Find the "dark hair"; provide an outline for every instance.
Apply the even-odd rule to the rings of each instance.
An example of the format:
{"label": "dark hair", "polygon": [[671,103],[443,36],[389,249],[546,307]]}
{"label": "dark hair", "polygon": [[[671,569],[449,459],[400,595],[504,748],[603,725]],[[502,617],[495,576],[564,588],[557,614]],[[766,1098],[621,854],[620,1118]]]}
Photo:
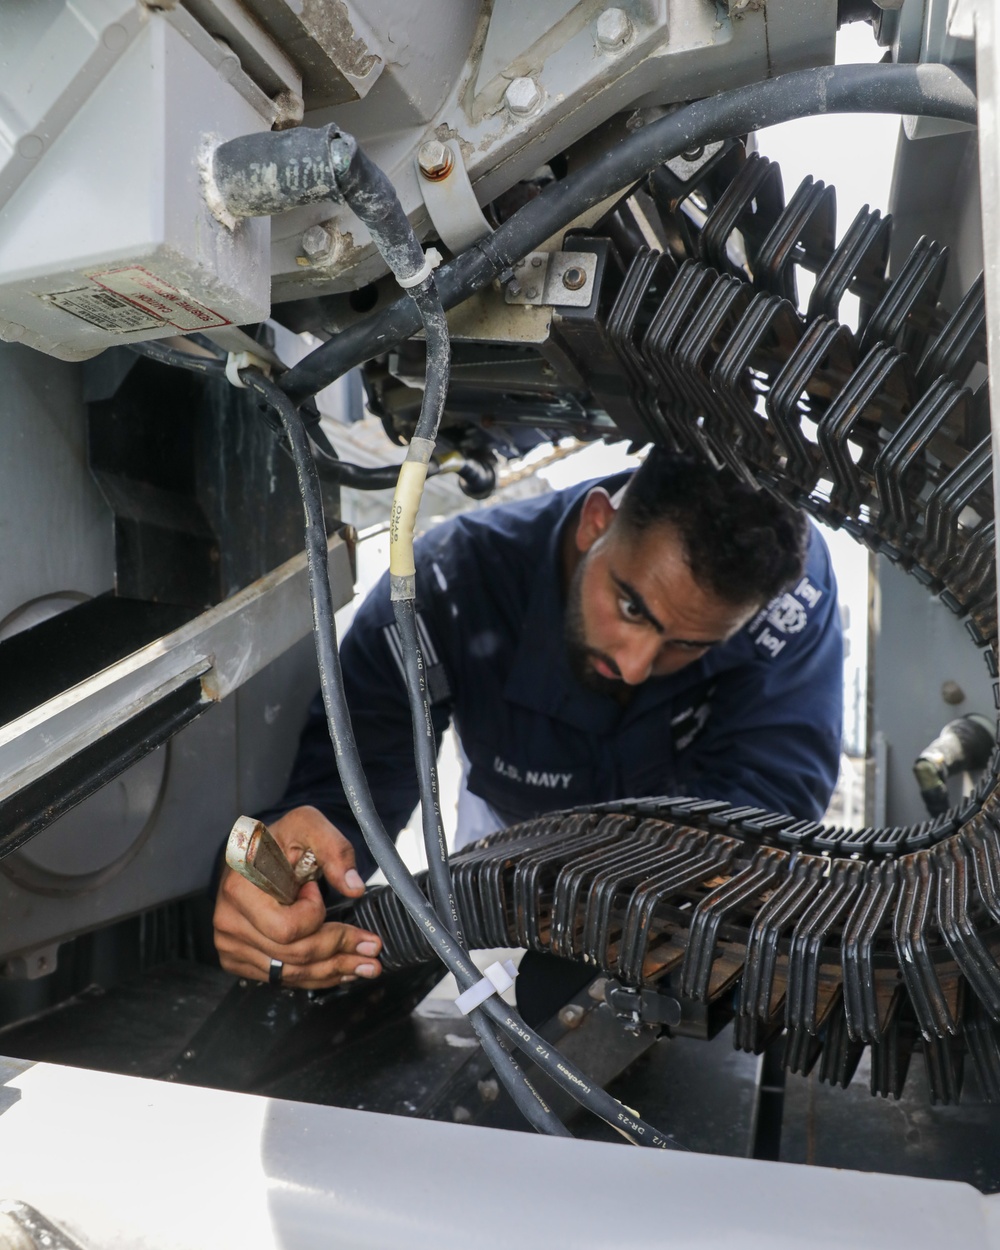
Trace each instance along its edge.
{"label": "dark hair", "polygon": [[635,532],[661,523],[674,526],[682,538],[687,562],[697,583],[732,605],[768,601],[803,574],[809,531],[804,514],[762,490],[756,490],[726,469],[717,470],[698,458],[653,448],[627,485],[616,519]]}

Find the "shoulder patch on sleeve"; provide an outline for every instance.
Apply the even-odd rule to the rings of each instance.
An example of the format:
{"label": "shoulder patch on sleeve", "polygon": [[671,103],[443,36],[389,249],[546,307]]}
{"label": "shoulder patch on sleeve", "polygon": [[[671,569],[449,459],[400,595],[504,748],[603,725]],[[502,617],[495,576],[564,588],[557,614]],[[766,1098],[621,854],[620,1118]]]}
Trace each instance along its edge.
{"label": "shoulder patch on sleeve", "polygon": [[775,659],[785,648],[790,638],[802,632],[808,625],[811,613],[823,598],[825,592],[812,584],[808,576],[803,576],[793,590],[785,592],[773,599],[752,619],[747,628],[757,648],[771,659]]}
{"label": "shoulder patch on sleeve", "polygon": [[[417,612],[417,629],[419,641],[426,668],[426,676],[429,699],[433,705],[446,702],[452,697],[447,675],[422,614]],[[383,627],[383,634],[405,686],[405,669],[403,661],[401,640],[397,625],[395,623]]]}

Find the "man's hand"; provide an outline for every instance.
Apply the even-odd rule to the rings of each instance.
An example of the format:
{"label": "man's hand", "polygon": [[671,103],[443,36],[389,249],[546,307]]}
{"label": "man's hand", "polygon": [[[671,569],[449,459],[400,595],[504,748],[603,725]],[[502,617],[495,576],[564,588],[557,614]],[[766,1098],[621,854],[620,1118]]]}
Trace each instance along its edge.
{"label": "man's hand", "polygon": [[[294,988],[323,989],[361,977],[376,978],[382,970],[376,958],[382,945],[378,936],[346,924],[325,922],[325,906],[316,881],[303,885],[294,904],[283,906],[227,866],[221,880],[213,918],[215,943],[223,969],[237,976],[267,981],[271,959],[283,961],[282,983]],[[308,846],[313,850],[328,882],[341,894],[355,899],[364,893],[364,883],[355,868],[354,850],[349,841],[314,807],[298,807],[268,827],[292,865]]]}

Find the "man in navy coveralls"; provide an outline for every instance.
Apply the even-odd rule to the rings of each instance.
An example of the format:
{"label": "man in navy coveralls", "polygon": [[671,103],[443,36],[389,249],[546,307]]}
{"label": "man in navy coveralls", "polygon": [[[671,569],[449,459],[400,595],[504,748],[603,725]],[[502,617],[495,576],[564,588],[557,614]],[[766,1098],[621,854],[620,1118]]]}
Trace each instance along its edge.
{"label": "man in navy coveralls", "polygon": [[[686,795],[751,805],[810,819],[821,819],[837,777],[841,737],[842,641],[834,578],[825,542],[801,513],[698,461],[654,450],[636,473],[458,516],[432,529],[416,545],[419,624],[437,737],[453,722],[467,763],[458,842],[549,811],[624,797]],[[312,882],[285,908],[227,869],[215,905],[215,938],[223,967],[239,976],[266,980],[271,959],[282,960],[284,984],[317,989],[380,972],[377,936],[329,921],[319,887]],[[362,760],[381,818],[395,837],[418,801],[410,718],[386,576],[363,603],[341,649],[344,679]],[[358,897],[374,867],[337,777],[321,701],[316,697],[282,804],[263,816],[288,853],[311,845],[331,886],[344,896]]]}

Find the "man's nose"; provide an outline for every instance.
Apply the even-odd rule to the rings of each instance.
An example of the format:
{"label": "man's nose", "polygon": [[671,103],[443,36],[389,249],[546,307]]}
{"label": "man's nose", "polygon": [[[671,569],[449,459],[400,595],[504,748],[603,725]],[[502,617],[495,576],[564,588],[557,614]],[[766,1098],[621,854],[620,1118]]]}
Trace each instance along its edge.
{"label": "man's nose", "polygon": [[617,652],[614,657],[623,681],[630,685],[639,685],[651,675],[653,664],[660,650],[661,642],[657,634],[639,639],[632,639]]}

